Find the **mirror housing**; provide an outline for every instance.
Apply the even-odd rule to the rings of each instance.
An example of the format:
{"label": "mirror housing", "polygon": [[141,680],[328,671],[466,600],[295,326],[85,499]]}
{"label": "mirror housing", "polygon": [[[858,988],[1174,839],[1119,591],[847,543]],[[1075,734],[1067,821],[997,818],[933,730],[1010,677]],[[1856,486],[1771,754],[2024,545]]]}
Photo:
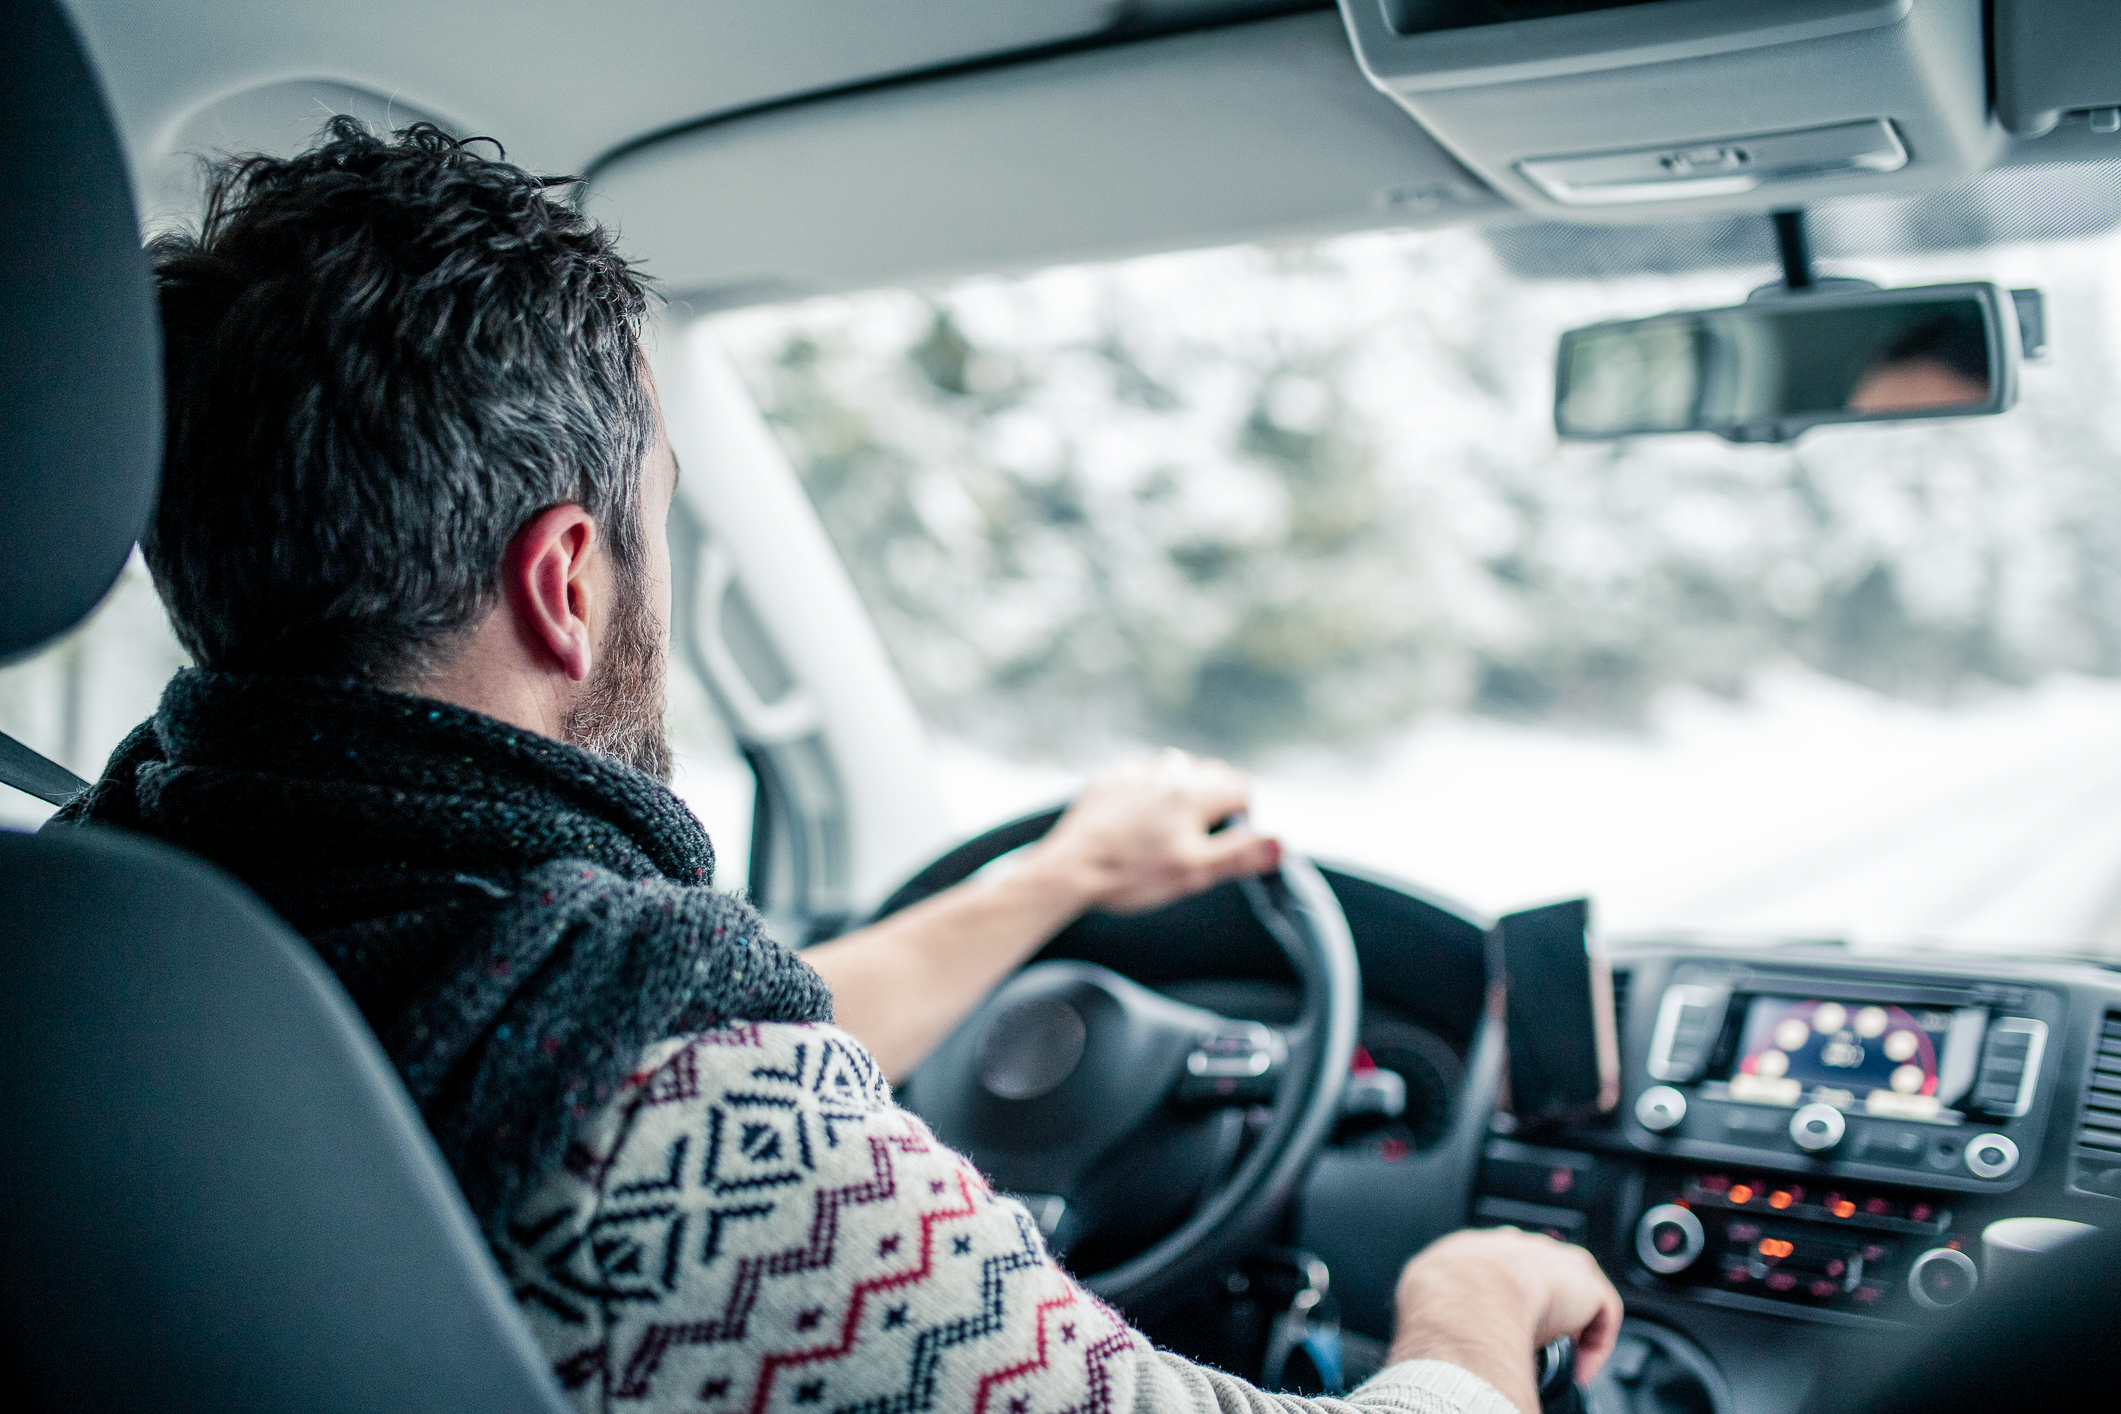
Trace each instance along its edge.
{"label": "mirror housing", "polygon": [[1555,426],[1563,438],[1602,440],[1654,433],[1706,431],[1736,442],[1786,442],[1817,425],[2001,414],[2017,401],[2019,367],[2031,329],[2021,329],[2020,307],[2038,309],[2037,291],[2008,292],[1987,281],[1881,290],[1855,281],[1832,281],[1807,288],[1767,287],[1743,305],[1609,322],[1570,331],[1561,338],[1556,369]]}

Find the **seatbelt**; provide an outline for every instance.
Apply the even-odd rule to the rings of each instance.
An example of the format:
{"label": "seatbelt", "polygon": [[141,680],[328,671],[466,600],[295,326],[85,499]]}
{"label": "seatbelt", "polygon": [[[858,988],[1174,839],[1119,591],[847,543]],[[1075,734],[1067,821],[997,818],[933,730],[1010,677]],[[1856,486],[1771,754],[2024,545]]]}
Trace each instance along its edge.
{"label": "seatbelt", "polygon": [[62,766],[5,734],[0,732],[0,784],[11,786],[55,805],[63,805],[88,787],[89,783]]}

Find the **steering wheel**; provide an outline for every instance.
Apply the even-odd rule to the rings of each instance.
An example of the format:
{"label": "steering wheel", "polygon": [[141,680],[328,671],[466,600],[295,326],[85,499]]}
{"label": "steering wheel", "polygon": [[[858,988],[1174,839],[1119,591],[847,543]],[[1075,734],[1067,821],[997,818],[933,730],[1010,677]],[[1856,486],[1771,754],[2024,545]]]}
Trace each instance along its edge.
{"label": "steering wheel", "polygon": [[[1359,964],[1341,906],[1314,865],[1285,849],[1277,873],[1236,881],[1255,918],[1289,957],[1302,984],[1299,1020],[1283,1030],[1175,1002],[1106,968],[1077,961],[1048,961],[1023,968],[1006,981],[907,1079],[900,1096],[947,1143],[970,1156],[999,1188],[1025,1200],[1055,1253],[1127,1252],[1105,1270],[1078,1274],[1102,1299],[1137,1309],[1180,1290],[1261,1240],[1281,1213],[1336,1120],[1360,1022]],[[1063,812],[1055,808],[997,826],[943,855],[894,893],[876,913],[880,919],[958,882],[999,857],[1046,835]]]}

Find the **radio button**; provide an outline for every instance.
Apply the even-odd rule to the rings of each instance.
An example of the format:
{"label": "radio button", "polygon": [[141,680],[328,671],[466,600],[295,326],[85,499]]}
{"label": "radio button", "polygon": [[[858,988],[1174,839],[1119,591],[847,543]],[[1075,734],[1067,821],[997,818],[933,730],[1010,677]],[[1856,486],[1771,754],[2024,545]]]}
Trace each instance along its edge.
{"label": "radio button", "polygon": [[1671,1086],[1661,1085],[1644,1090],[1635,1104],[1635,1116],[1645,1129],[1661,1134],[1677,1127],[1685,1117],[1687,1102],[1684,1094]]}
{"label": "radio button", "polygon": [[1811,1103],[1800,1108],[1792,1115],[1789,1125],[1790,1138],[1801,1148],[1809,1152],[1820,1153],[1833,1149],[1841,1142],[1846,1131],[1845,1120],[1839,1108],[1821,1103]]}
{"label": "radio button", "polygon": [[1686,1269],[1701,1255],[1706,1245],[1705,1232],[1698,1218],[1689,1209],[1673,1204],[1662,1204],[1647,1210],[1638,1222],[1635,1238],[1636,1253],[1646,1268],[1662,1275],[1673,1275]]}
{"label": "radio button", "polygon": [[1975,1176],[1985,1179],[1996,1179],[2006,1176],[2016,1167],[2020,1153],[2014,1142],[2004,1135],[1990,1133],[1975,1136],[1966,1146],[1964,1158],[1966,1166]]}
{"label": "radio button", "polygon": [[1910,1293],[1918,1304],[1930,1310],[1944,1310],[1958,1305],[1974,1292],[1978,1284],[1978,1272],[1972,1260],[1962,1252],[1949,1248],[1933,1248],[1919,1255],[1910,1266],[1907,1282]]}
{"label": "radio button", "polygon": [[1852,1157],[1871,1163],[1918,1164],[1923,1160],[1928,1135],[1918,1128],[1873,1121],[1861,1127],[1861,1134]]}

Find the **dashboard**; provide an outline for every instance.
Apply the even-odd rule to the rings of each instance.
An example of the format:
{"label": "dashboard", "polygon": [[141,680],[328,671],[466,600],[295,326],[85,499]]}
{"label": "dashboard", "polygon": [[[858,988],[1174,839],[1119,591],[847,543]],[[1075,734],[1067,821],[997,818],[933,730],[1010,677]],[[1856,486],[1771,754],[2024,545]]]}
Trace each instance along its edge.
{"label": "dashboard", "polygon": [[[1593,1392],[1593,1414],[1787,1414],[1821,1381],[1888,1367],[1894,1353],[1979,1289],[1990,1266],[1982,1231],[1998,1219],[2040,1216],[2107,1227],[2121,1220],[2121,973],[2070,961],[1861,954],[1820,946],[1749,949],[1654,943],[1615,949],[1611,957],[1623,1079],[1617,1110],[1596,1120],[1519,1128],[1497,1103],[1504,1042],[1480,1021],[1487,1001],[1484,925],[1412,888],[1348,870],[1328,869],[1362,959],[1365,1012],[1356,1066],[1399,1075],[1406,1099],[1397,1113],[1350,1112],[1317,1160],[1285,1227],[1291,1247],[1329,1269],[1351,1382],[1389,1339],[1396,1272],[1410,1254],[1456,1226],[1508,1224],[1546,1232],[1592,1250],[1628,1302],[1631,1338],[1613,1363],[1630,1387]],[[1204,898],[1145,932],[1134,919],[1079,925],[1049,953],[1102,962],[1182,1000],[1273,1025],[1294,1019],[1296,994],[1285,964],[1230,903]],[[1151,1334],[1242,1368],[1228,1347],[1181,1329]],[[1227,1303],[1191,1314],[1200,1329],[1232,1320]]]}
{"label": "dashboard", "polygon": [[[1719,1402],[1747,1412],[1795,1409],[1811,1386],[1853,1357],[1868,1366],[1976,1292],[1988,1266],[1982,1231],[1997,1219],[2032,1216],[2107,1226],[2121,1218],[2121,976],[2086,964],[1848,955],[1827,949],[1741,951],[1650,946],[1614,955],[1624,1083],[1618,1112],[1601,1122],[1513,1133],[1507,1114],[1495,1116],[1474,1187],[1473,1224],[1511,1223],[1589,1246],[1622,1291],[1632,1315],[1679,1334],[1723,1376]],[[1397,1206],[1391,1156],[1341,1152],[1321,1165],[1327,1221],[1306,1221],[1305,1238],[1329,1264],[1361,1267],[1360,1242],[1338,1235],[1336,1189],[1366,1192],[1374,1212]],[[1356,1302],[1354,1321],[1381,1332],[1388,1311]]]}

